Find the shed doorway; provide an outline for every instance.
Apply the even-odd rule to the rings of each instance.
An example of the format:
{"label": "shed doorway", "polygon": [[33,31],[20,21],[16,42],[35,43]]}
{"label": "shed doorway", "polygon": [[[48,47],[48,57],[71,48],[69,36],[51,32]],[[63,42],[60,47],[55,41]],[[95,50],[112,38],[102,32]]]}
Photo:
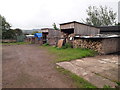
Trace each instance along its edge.
{"label": "shed doorway", "polygon": [[74,29],[61,29],[61,33],[62,32],[68,35],[74,33]]}

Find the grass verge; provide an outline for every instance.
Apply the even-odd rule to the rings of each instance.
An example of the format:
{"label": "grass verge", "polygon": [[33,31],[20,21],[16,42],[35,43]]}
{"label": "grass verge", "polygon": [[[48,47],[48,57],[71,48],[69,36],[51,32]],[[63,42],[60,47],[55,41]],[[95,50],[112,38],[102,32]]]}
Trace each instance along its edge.
{"label": "grass verge", "polygon": [[14,42],[12,43],[0,43],[3,45],[19,45],[26,44],[30,44],[27,42]]}
{"label": "grass verge", "polygon": [[[66,49],[62,48],[58,48],[46,45],[42,46],[39,47],[46,49],[51,53],[49,54],[54,54],[55,57],[56,55],[56,61],[55,62],[69,61],[82,58],[90,56],[95,56],[97,53],[95,51],[88,49],[74,48],[64,48]],[[56,69],[60,72],[64,74],[66,76],[73,80],[73,82],[77,88],[98,88],[87,81],[73,73],[58,66],[57,67]]]}
{"label": "grass verge", "polygon": [[73,73],[69,72],[71,71],[65,70],[65,69],[58,66],[57,65],[56,69],[63,74],[67,76],[73,80],[73,82],[77,88],[98,88],[87,81]]}
{"label": "grass verge", "polygon": [[56,56],[56,62],[69,61],[76,59],[78,59],[90,56],[95,56],[96,54],[96,52],[92,50],[88,49],[74,48],[65,48],[67,49],[58,48],[50,46],[40,46],[42,47],[48,50],[48,51]]}

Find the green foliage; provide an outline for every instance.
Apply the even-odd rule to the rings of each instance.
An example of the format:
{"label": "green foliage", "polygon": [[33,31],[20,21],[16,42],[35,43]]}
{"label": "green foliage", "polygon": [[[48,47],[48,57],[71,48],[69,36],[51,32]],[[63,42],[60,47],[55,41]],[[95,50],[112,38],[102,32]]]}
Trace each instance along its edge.
{"label": "green foliage", "polygon": [[69,61],[82,58],[85,57],[91,56],[95,56],[96,54],[96,52],[92,50],[88,49],[74,48],[65,48],[67,49],[58,48],[49,46],[45,47],[48,49],[50,53],[53,53],[56,57],[57,58],[56,61],[58,62],[65,61]]}
{"label": "green foliage", "polygon": [[58,29],[55,23],[54,22],[53,27],[55,30],[59,30],[59,27]]}
{"label": "green foliage", "polygon": [[15,39],[16,38],[16,34],[15,34],[14,30],[10,29],[11,30],[8,30],[2,33],[2,39]]}
{"label": "green foliage", "polygon": [[68,43],[65,43],[65,45],[61,47],[63,48],[61,49],[72,48],[72,44]]}
{"label": "green foliage", "polygon": [[103,89],[104,88],[112,88],[108,85],[104,85]]}
{"label": "green foliage", "polygon": [[17,39],[17,35],[18,36],[24,35],[23,34],[21,29],[16,29],[12,30],[14,29],[10,29],[8,30],[7,30],[2,33],[2,39]]}
{"label": "green foliage", "polygon": [[0,31],[2,28],[2,39],[17,39],[17,36],[19,36],[23,34],[22,32],[23,31],[18,28],[14,30],[9,28],[12,26],[8,23],[4,17],[0,15],[0,21],[3,23],[0,23]]}
{"label": "green foliage", "polygon": [[2,39],[2,16],[0,14],[0,39]]}
{"label": "green foliage", "polygon": [[15,29],[14,30],[14,31],[17,37],[18,36],[23,35],[23,33],[21,29],[17,28]]}
{"label": "green foliage", "polygon": [[11,25],[6,21],[5,17],[4,17],[0,15],[0,19],[2,22],[1,26],[2,24],[2,32],[6,32],[5,31],[10,29]]}
{"label": "green foliage", "polygon": [[120,82],[116,82],[118,86],[120,86]]}
{"label": "green foliage", "polygon": [[[1,34],[0,34],[0,38],[10,37],[11,38],[11,36],[13,36],[13,32],[12,31],[7,31],[7,30],[10,30],[10,28],[11,27],[10,24],[8,23],[5,18],[6,18],[0,15],[0,32]],[[10,36],[6,36],[6,33],[7,35],[10,35]],[[9,32],[10,34],[7,34]],[[10,35],[11,33],[12,35]]]}
{"label": "green foliage", "polygon": [[47,43],[43,44],[43,46],[50,46],[48,45],[50,44]]}
{"label": "green foliage", "polygon": [[98,9],[96,6],[91,7],[93,6],[89,6],[87,10],[87,13],[88,17],[86,19],[85,23],[91,25],[98,26],[102,26],[115,25],[116,23],[116,13],[114,13],[110,7],[109,11],[108,9],[105,5],[105,7],[100,6]]}
{"label": "green foliage", "polygon": [[55,68],[60,72],[72,79],[74,84],[78,87],[76,88],[98,88],[87,81],[73,73],[72,73],[69,71],[62,68],[58,66]]}

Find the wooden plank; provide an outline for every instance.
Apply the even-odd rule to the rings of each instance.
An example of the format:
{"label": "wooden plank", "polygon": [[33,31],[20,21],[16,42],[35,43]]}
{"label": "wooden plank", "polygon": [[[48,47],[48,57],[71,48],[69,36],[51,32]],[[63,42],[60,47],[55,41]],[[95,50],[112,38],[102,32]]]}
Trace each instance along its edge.
{"label": "wooden plank", "polygon": [[62,39],[58,41],[58,46],[57,44],[58,48],[60,48],[64,45],[63,44],[64,39]]}

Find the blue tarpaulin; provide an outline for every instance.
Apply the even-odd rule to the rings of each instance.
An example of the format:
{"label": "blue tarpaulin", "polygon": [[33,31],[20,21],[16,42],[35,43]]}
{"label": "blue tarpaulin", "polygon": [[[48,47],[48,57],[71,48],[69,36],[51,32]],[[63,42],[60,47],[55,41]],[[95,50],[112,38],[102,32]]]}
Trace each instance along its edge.
{"label": "blue tarpaulin", "polygon": [[42,36],[42,33],[36,33],[35,32],[34,37],[38,37],[38,39],[39,41]]}

